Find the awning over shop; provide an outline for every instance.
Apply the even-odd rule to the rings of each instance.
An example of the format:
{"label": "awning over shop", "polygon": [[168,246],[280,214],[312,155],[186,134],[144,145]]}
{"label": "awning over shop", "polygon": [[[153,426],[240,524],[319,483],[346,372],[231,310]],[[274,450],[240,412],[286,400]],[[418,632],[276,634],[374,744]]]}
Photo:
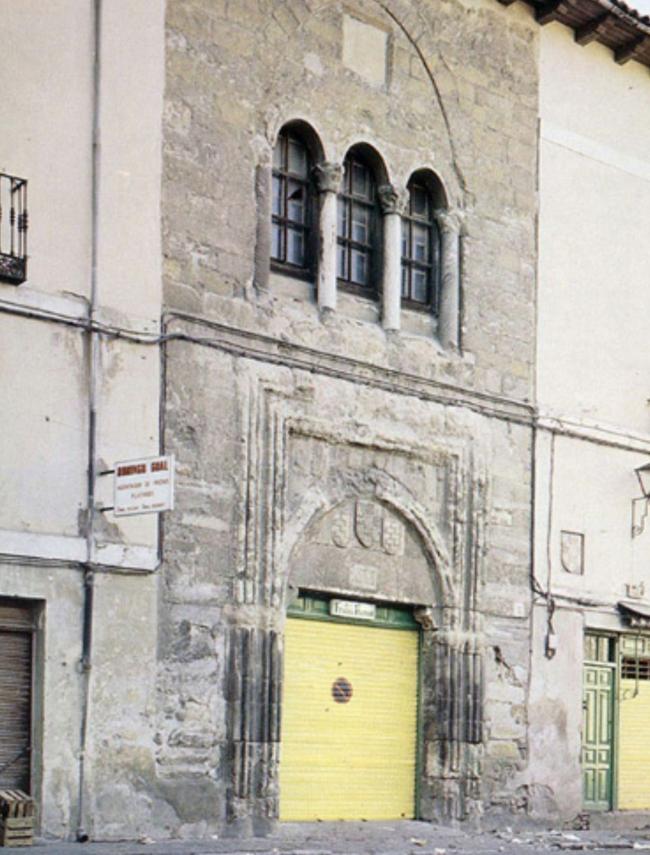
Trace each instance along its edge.
{"label": "awning over shop", "polygon": [[619,601],[618,608],[622,616],[628,623],[630,627],[637,628],[650,629],[650,606],[634,603]]}

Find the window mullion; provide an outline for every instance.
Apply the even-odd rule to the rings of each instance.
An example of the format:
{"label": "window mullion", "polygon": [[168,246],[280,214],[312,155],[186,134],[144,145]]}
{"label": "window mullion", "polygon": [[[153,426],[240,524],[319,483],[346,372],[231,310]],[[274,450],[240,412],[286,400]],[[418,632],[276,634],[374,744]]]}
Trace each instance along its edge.
{"label": "window mullion", "polygon": [[413,230],[413,223],[412,219],[409,219],[409,236],[408,251],[409,255],[408,276],[408,298],[413,300],[413,275],[412,252]]}
{"label": "window mullion", "polygon": [[[352,228],[352,199],[349,197],[346,201],[347,222],[346,235],[346,281],[352,281],[352,248],[351,244]],[[350,186],[351,184],[351,176],[350,178]],[[351,190],[351,185],[349,189]]]}

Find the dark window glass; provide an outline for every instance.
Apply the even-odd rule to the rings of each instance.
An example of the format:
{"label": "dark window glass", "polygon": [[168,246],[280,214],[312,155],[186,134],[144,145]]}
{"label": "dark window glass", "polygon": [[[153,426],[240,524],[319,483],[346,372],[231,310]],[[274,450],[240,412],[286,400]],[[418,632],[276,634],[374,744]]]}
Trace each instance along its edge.
{"label": "dark window glass", "polygon": [[345,160],[342,187],[342,191],[338,197],[337,252],[337,275],[340,280],[364,289],[371,289],[373,285],[373,271],[376,249],[378,213],[376,188],[372,172],[362,161],[353,155],[348,155]]}
{"label": "dark window glass", "polygon": [[272,202],[272,230],[271,257],[275,261],[305,270],[309,265],[308,250],[311,238],[312,185],[310,180],[311,164],[308,149],[300,139],[287,131],[281,131],[273,153]]}
{"label": "dark window glass", "polygon": [[638,659],[630,657],[623,657],[621,661],[621,677],[624,679],[634,679],[646,681],[650,680],[650,659],[646,658],[642,658]]}
{"label": "dark window glass", "polygon": [[402,219],[402,297],[404,301],[436,308],[437,300],[437,282],[439,262],[439,236],[433,213],[433,202],[431,194],[424,185],[412,181],[409,186],[409,199],[408,210]]}

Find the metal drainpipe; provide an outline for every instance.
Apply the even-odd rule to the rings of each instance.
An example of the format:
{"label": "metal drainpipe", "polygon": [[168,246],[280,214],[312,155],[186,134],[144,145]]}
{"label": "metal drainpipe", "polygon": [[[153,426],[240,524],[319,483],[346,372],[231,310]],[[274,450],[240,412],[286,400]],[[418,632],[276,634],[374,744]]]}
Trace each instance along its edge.
{"label": "metal drainpipe", "polygon": [[[82,678],[82,699],[79,760],[78,818],[76,836],[78,842],[86,842],[89,838],[86,823],[85,791],[86,755],[89,715],[90,681],[92,662],[92,642],[94,586],[93,552],[95,520],[97,381],[100,358],[100,346],[99,335],[88,328],[88,375],[89,379],[88,410],[87,512],[86,523],[86,559],[83,569],[82,653],[80,667]],[[93,54],[92,158],[91,197],[91,268],[88,318],[91,324],[95,321],[97,305],[98,222],[100,141],[100,118],[101,26],[102,0],[93,0]]]}

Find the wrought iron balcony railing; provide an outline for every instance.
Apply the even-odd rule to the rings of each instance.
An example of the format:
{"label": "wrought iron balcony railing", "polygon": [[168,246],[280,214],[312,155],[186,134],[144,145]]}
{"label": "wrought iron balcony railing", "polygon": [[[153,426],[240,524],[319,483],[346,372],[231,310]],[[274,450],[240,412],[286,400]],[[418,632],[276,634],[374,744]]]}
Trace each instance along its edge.
{"label": "wrought iron balcony railing", "polygon": [[0,173],[0,281],[18,285],[26,280],[27,256],[27,234],[28,224],[27,201],[27,181],[4,173]]}

